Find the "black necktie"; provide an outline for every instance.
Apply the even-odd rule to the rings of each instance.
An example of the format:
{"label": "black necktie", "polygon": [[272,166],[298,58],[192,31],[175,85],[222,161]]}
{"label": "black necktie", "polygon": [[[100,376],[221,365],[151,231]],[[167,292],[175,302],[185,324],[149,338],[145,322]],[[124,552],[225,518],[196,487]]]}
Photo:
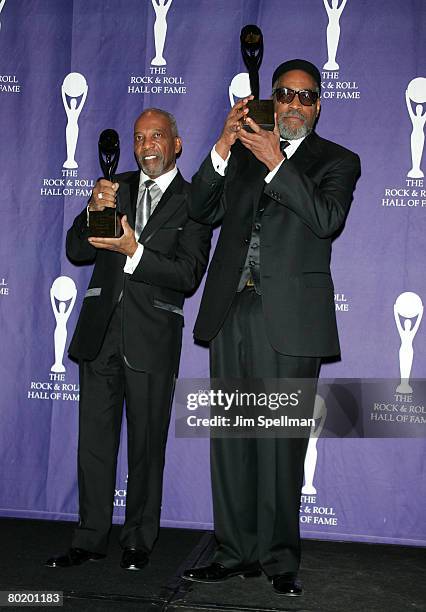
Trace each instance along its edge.
{"label": "black necktie", "polygon": [[281,140],[280,143],[280,149],[285,159],[287,159],[287,155],[285,150],[290,144],[291,143],[285,140]]}

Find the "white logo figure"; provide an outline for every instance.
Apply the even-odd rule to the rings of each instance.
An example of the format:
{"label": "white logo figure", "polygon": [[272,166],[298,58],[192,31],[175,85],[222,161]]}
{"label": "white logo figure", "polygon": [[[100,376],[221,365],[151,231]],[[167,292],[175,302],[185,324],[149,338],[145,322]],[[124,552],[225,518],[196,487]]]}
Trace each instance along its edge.
{"label": "white logo figure", "polygon": [[336,61],[336,57],[340,34],[340,18],[347,2],[347,0],[342,0],[342,1],[339,7],[339,0],[331,0],[331,6],[329,5],[328,0],[323,0],[324,5],[328,16],[329,22],[327,28],[327,35],[328,61],[324,64],[323,68],[327,70],[338,70],[339,66]]}
{"label": "white logo figure", "polygon": [[[422,77],[417,77],[410,81],[405,94],[407,107],[413,127],[411,135],[411,145],[412,169],[408,172],[407,177],[414,178],[424,178],[424,173],[420,168],[424,146],[425,139],[424,128],[426,121],[426,109],[422,106],[426,101],[426,78]],[[412,102],[416,103],[415,112],[413,111]]]}
{"label": "white logo figure", "polygon": [[166,65],[166,61],[163,56],[165,42],[167,30],[167,25],[166,16],[173,0],[157,0],[151,0],[156,16],[154,27],[155,49],[156,53],[151,62],[151,65],[158,66]]}
{"label": "white logo figure", "polygon": [[316,424],[311,427],[311,431],[304,464],[304,473],[305,483],[302,489],[302,494],[309,495],[313,495],[317,493],[317,491],[313,484],[317,461],[317,442],[323,428],[327,414],[327,408],[324,400],[318,393],[315,398],[313,417],[315,420],[320,419],[318,426]]}
{"label": "white logo figure", "polygon": [[63,364],[63,358],[67,337],[67,330],[66,325],[76,300],[77,290],[75,283],[70,277],[64,276],[57,277],[51,286],[50,293],[51,304],[56,321],[56,327],[54,333],[55,362],[51,368],[51,372],[66,372],[65,368]]}
{"label": "white logo figure", "polygon": [[[410,292],[404,292],[397,297],[394,306],[394,315],[396,324],[401,340],[401,344],[399,352],[400,372],[401,381],[396,390],[397,393],[412,393],[412,388],[409,383],[410,376],[413,360],[413,343],[414,337],[419,327],[423,314],[424,309],[421,298],[416,293]],[[401,323],[400,317],[405,318],[403,326]],[[415,323],[411,320],[417,316]]]}
{"label": "white logo figure", "polygon": [[[67,158],[63,165],[64,168],[78,168],[78,164],[75,160],[75,153],[79,134],[78,119],[87,97],[88,87],[85,77],[79,73],[74,72],[68,74],[65,78],[62,85],[61,90],[64,107],[68,119],[66,131]],[[77,100],[81,97],[79,104]],[[70,98],[68,103],[67,95]]]}
{"label": "white logo figure", "polygon": [[236,98],[241,99],[247,97],[251,94],[251,90],[249,76],[248,72],[242,72],[234,76],[230,84],[229,89],[229,96],[231,107],[233,107],[236,102]]}
{"label": "white logo figure", "polygon": [[[5,4],[6,0],[0,0],[0,14]],[[0,22],[0,31],[1,29],[1,20]]]}

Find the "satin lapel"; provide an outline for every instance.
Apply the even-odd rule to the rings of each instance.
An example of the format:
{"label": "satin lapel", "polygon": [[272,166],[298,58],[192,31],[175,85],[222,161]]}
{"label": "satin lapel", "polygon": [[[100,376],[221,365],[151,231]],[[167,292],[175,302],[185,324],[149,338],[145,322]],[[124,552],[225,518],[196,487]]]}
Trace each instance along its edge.
{"label": "satin lapel", "polygon": [[135,215],[139,185],[140,172],[137,170],[128,182],[124,182],[120,185],[119,196],[118,209],[120,213],[127,216],[129,225],[134,229]]}
{"label": "satin lapel", "polygon": [[250,187],[252,196],[253,214],[253,222],[254,222],[261,197],[264,191],[265,185],[264,180],[269,172],[266,166],[253,155],[250,155],[251,160],[249,165],[250,181]]}
{"label": "satin lapel", "polygon": [[285,162],[296,166],[299,171],[305,173],[313,163],[315,163],[321,155],[321,139],[314,131],[309,135],[308,135],[288,161]]}
{"label": "satin lapel", "polygon": [[184,181],[180,173],[178,173],[161,198],[158,204],[149,219],[140,237],[140,242],[144,244],[149,241],[152,237],[166,222],[175,212],[178,208],[184,204],[186,197],[183,191]]}

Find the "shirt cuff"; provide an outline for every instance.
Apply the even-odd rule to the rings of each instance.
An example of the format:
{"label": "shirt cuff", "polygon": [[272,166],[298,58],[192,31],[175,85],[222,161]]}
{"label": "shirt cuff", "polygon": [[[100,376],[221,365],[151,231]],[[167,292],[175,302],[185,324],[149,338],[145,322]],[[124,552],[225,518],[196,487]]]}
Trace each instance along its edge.
{"label": "shirt cuff", "polygon": [[283,159],[272,171],[268,173],[264,180],[266,184],[270,183],[278,171],[285,159]]}
{"label": "shirt cuff", "polygon": [[142,257],[144,249],[143,245],[139,243],[135,252],[132,257],[127,257],[125,266],[123,267],[124,272],[131,275],[135,270],[139,263]]}
{"label": "shirt cuff", "polygon": [[231,153],[230,154],[230,151],[225,161],[216,151],[214,146],[211,151],[211,158],[213,166],[216,172],[222,176],[225,176],[225,173]]}

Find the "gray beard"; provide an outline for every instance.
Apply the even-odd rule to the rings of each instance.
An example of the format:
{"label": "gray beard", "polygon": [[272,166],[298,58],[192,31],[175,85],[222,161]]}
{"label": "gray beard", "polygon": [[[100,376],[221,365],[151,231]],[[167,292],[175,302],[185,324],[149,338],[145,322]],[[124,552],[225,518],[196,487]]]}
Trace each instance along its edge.
{"label": "gray beard", "polygon": [[[312,126],[308,125],[305,118],[303,118],[304,123],[298,128],[292,128],[289,126],[284,124],[284,115],[281,115],[278,119],[278,125],[281,138],[285,140],[290,140],[299,139],[304,137],[309,134],[312,130]],[[297,113],[292,114],[301,118]]]}

